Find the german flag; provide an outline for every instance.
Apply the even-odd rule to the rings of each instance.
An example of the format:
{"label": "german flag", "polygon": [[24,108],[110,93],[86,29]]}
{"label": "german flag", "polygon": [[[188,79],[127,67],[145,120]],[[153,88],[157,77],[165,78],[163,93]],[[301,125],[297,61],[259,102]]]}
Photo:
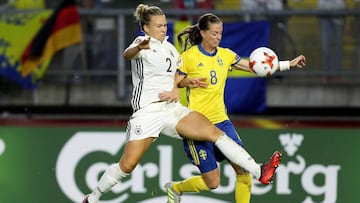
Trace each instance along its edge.
{"label": "german flag", "polygon": [[22,55],[21,60],[22,64],[21,73],[22,77],[25,77],[32,73],[34,70],[46,68],[54,54],[58,51],[68,46],[81,42],[82,38],[80,22],[77,7],[75,0],[64,0],[57,8],[54,12],[44,24],[40,29],[33,39],[28,45]]}

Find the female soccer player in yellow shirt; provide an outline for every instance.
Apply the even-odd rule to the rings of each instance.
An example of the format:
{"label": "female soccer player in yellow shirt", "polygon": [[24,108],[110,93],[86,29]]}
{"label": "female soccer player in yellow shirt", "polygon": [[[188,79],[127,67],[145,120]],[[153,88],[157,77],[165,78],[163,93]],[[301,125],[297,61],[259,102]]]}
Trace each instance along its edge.
{"label": "female soccer player in yellow shirt", "polygon": [[[249,61],[240,57],[230,49],[219,47],[222,36],[223,26],[222,21],[214,14],[208,13],[201,16],[196,25],[186,27],[178,36],[179,43],[185,42],[185,52],[182,53],[181,59],[178,63],[179,69],[177,77],[181,81],[178,86],[187,88],[188,107],[203,114],[227,135],[240,145],[244,146],[234,126],[227,115],[224,100],[224,90],[228,71],[234,69],[246,71],[250,71],[249,65]],[[168,202],[179,202],[180,195],[185,192],[192,192],[207,191],[217,188],[220,182],[219,170],[216,162],[226,160],[225,156],[217,149],[213,143],[207,142],[184,139],[184,148],[193,164],[197,166],[202,174],[201,176],[194,176],[182,181],[167,183],[165,187],[168,193]],[[237,175],[236,180],[235,198],[237,203],[250,203],[251,181],[250,173],[234,163],[230,162]],[[290,67],[297,67],[302,68],[305,64],[305,57],[302,54],[291,61],[281,61],[279,70],[281,71],[290,69]],[[186,49],[187,44],[191,48]]]}

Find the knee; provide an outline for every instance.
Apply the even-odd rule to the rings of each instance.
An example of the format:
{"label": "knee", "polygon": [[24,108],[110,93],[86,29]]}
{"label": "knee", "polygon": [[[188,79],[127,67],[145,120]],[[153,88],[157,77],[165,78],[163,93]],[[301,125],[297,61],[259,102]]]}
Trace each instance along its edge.
{"label": "knee", "polygon": [[205,182],[208,188],[211,190],[218,188],[220,183],[220,178],[216,178]]}
{"label": "knee", "polygon": [[125,173],[131,173],[134,169],[136,167],[136,163],[134,163],[127,161],[129,162],[120,161],[119,164],[120,169]]}
{"label": "knee", "polygon": [[212,125],[209,133],[214,141],[215,143],[220,137],[221,136],[225,134],[225,133],[218,128],[214,125],[213,127]]}
{"label": "knee", "polygon": [[236,173],[238,175],[247,175],[250,173],[244,169],[240,169],[242,170],[237,170]]}
{"label": "knee", "polygon": [[236,174],[239,175],[245,175],[249,174],[249,172],[243,168],[236,165],[236,166],[233,167]]}

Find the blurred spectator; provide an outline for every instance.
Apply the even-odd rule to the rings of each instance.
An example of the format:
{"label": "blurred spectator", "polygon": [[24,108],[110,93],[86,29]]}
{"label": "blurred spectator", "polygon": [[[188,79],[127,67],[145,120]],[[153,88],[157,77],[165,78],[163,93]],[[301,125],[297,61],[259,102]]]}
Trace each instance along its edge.
{"label": "blurred spectator", "polygon": [[[245,16],[245,21],[258,20],[270,20],[271,25],[270,26],[269,46],[276,52],[279,58],[286,58],[285,53],[286,53],[285,46],[285,41],[288,37],[287,24],[287,16],[273,16],[267,17],[264,15],[260,15],[253,18],[249,16]],[[246,11],[254,11],[256,10],[261,12],[272,11],[278,11],[282,10],[287,9],[287,0],[242,0],[241,10]]]}
{"label": "blurred spectator", "polygon": [[[95,35],[94,37],[95,25],[95,17],[90,15],[86,15],[83,20],[83,27],[84,39],[86,58],[86,65],[88,69],[92,69],[92,65],[93,65],[92,61],[94,52],[94,41]],[[94,9],[96,4],[95,5],[95,0],[82,0],[80,6],[86,9]]]}
{"label": "blurred spectator", "polygon": [[[351,25],[349,29],[351,34],[355,41],[355,52],[354,52],[352,64],[353,68],[355,68],[359,69],[360,67],[360,18],[359,16],[355,16],[351,23]],[[360,0],[353,0],[355,9],[360,9]]]}
{"label": "blurred spectator", "polygon": [[[87,69],[96,72],[104,71],[117,70],[117,61],[118,56],[117,47],[117,41],[116,18],[95,13],[96,14],[92,14],[82,15],[81,21],[83,26],[83,36],[86,55],[86,65]],[[83,8],[93,10],[101,10],[107,5],[104,5],[110,2],[101,0],[81,0],[80,6]],[[108,80],[107,76],[99,74],[101,75],[97,75],[91,76],[91,80]]]}
{"label": "blurred spectator", "polygon": [[0,6],[0,12],[6,11],[8,8],[8,4],[6,3],[1,3]]}
{"label": "blurred spectator", "polygon": [[213,7],[212,1],[210,0],[173,0],[173,6],[174,8],[185,9],[201,8],[202,9],[212,9]]}
{"label": "blurred spectator", "polygon": [[[213,4],[211,0],[173,0],[173,8],[180,9],[196,9],[194,8],[203,9],[213,9]],[[197,20],[197,16],[193,16],[189,19],[188,20],[188,16],[182,16],[181,15],[180,20],[186,20],[195,21]]]}
{"label": "blurred spectator", "polygon": [[[343,51],[343,42],[345,26],[345,16],[321,16],[319,17],[321,36],[321,45],[323,66],[325,70],[337,71],[342,67]],[[318,0],[318,9],[323,10],[329,11],[336,15],[336,10],[341,10],[346,8],[345,0]]]}

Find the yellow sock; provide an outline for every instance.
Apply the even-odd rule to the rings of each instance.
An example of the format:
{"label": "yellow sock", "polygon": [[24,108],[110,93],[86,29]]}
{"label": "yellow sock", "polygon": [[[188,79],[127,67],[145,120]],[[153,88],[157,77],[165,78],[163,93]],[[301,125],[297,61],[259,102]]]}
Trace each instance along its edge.
{"label": "yellow sock", "polygon": [[173,183],[173,189],[180,194],[181,194],[185,192],[195,192],[206,191],[210,191],[210,189],[206,184],[201,176],[193,176],[180,182],[177,182]]}
{"label": "yellow sock", "polygon": [[246,174],[242,175],[238,175],[236,176],[236,180],[235,197],[236,203],[248,203],[250,202],[251,192],[251,188],[252,184],[251,179],[251,175],[249,174]]}

